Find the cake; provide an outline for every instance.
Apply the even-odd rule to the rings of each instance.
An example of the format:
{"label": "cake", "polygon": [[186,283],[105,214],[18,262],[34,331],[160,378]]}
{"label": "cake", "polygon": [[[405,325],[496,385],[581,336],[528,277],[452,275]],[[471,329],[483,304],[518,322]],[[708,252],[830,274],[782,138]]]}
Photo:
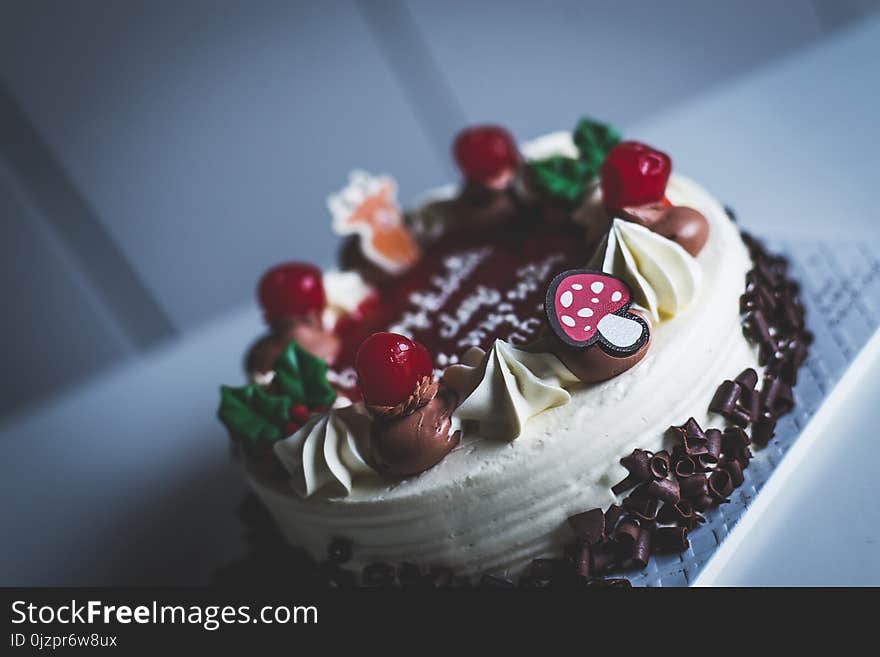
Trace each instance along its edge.
{"label": "cake", "polygon": [[219,414],[240,454],[243,474],[288,543],[305,550],[327,583],[386,584],[420,582],[626,584],[614,574],[645,566],[652,553],[686,549],[690,533],[741,483],[753,449],[771,441],[776,420],[794,406],[792,389],[810,341],[796,284],[787,277],[786,263],[739,230],[731,213],[695,181],[674,172],[670,156],[641,142],[623,141],[612,127],[586,118],[571,132],[554,133],[519,146],[507,131],[492,125],[462,130],[452,148],[464,183],[432,192],[411,212],[400,209],[394,179],[355,171],[344,189],[327,200],[334,228],[344,238],[338,270],[323,272],[305,263],[284,263],[266,272],[257,292],[270,330],[253,344],[246,358],[247,386],[222,388]]}

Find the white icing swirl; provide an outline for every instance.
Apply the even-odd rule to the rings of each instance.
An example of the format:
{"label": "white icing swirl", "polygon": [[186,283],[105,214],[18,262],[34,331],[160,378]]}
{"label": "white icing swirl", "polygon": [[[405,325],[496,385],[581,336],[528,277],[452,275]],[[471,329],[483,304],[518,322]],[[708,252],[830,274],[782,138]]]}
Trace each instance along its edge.
{"label": "white icing swirl", "polygon": [[501,340],[496,340],[488,353],[473,347],[462,358],[463,364],[448,368],[442,381],[458,393],[464,401],[455,412],[453,419],[467,427],[467,422],[475,422],[479,425],[474,433],[482,438],[511,441],[518,437],[529,419],[545,410],[566,404],[571,397],[563,387],[577,382],[576,378],[553,354],[525,352]]}
{"label": "white icing swirl", "polygon": [[636,223],[615,219],[607,236],[594,255],[588,266],[616,275],[626,281],[632,289],[635,303],[647,311],[655,322],[674,316],[686,308],[694,299],[701,280],[701,271],[696,259],[678,244]]}
{"label": "white icing swirl", "polygon": [[353,478],[374,472],[364,455],[368,444],[370,429],[370,418],[359,404],[340,409],[332,409],[326,413],[310,418],[307,423],[291,436],[274,444],[275,453],[291,477],[291,485],[301,497],[307,498],[326,486],[330,486],[343,495],[351,494]]}

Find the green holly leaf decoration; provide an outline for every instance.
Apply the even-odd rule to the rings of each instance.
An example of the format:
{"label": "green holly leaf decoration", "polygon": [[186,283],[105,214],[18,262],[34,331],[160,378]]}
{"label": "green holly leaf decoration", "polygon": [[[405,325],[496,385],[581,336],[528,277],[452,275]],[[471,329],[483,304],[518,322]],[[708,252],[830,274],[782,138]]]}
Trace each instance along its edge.
{"label": "green holly leaf decoration", "polygon": [[547,195],[572,205],[577,204],[582,198],[587,187],[596,177],[609,150],[621,140],[620,135],[612,126],[598,122],[588,118],[582,118],[573,132],[573,140],[578,149],[579,157],[556,156],[527,163],[535,182]]}
{"label": "green holly leaf decoration", "polygon": [[579,159],[587,165],[592,172],[592,176],[597,175],[600,167],[610,149],[622,140],[617,130],[610,125],[601,123],[588,118],[582,118],[574,130],[573,140],[579,151]]}
{"label": "green holly leaf decoration", "polygon": [[239,388],[225,386],[221,386],[221,402],[218,414],[225,426],[234,434],[243,436],[252,442],[274,442],[284,437],[283,427],[289,419],[290,398],[282,395],[272,395],[256,385],[250,384]]}
{"label": "green holly leaf decoration", "polygon": [[580,160],[563,156],[554,156],[549,158],[528,163],[536,183],[552,197],[565,201],[571,204],[577,203],[583,194],[586,185],[592,178],[594,173],[587,164]]}
{"label": "green holly leaf decoration", "polygon": [[310,408],[323,406],[330,407],[336,399],[336,392],[327,380],[327,366],[326,362],[301,348],[296,342],[291,342],[275,363],[274,367],[277,380],[282,390],[291,400],[293,404],[303,404]]}

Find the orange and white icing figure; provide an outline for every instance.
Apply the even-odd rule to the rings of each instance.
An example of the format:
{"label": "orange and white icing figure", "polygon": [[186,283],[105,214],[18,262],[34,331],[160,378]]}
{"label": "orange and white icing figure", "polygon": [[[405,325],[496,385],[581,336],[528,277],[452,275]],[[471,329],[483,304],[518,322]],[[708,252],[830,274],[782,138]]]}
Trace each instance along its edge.
{"label": "orange and white icing figure", "polygon": [[327,205],[333,219],[333,230],[340,235],[359,234],[361,251],[369,260],[390,273],[398,273],[406,269],[416,262],[420,255],[419,247],[404,224],[402,213],[397,201],[397,185],[391,176],[373,176],[364,171],[356,170],[351,173],[347,187],[327,198]]}

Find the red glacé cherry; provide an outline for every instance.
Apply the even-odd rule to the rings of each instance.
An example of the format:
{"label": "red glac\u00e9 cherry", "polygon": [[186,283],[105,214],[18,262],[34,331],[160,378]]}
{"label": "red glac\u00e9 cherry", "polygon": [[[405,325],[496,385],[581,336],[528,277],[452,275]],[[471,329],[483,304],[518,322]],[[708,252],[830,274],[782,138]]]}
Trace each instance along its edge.
{"label": "red glac\u00e9 cherry", "polygon": [[301,316],[313,311],[322,311],[326,304],[326,299],[320,270],[310,264],[291,262],[275,266],[267,271],[260,280],[258,287],[258,300],[263,309],[265,318],[268,324],[272,325],[285,318]]}
{"label": "red glac\u00e9 cherry", "polygon": [[512,136],[504,129],[497,126],[486,125],[467,128],[458,133],[453,144],[453,154],[456,162],[466,180],[486,185],[505,171],[515,166],[519,159],[518,149]]}
{"label": "red glac\u00e9 cherry", "polygon": [[414,391],[420,378],[432,375],[432,358],[425,347],[401,335],[387,332],[380,332],[372,335],[363,342],[356,355],[355,364],[360,389],[366,403],[371,405],[394,406],[406,400]]}
{"label": "red glac\u00e9 cherry", "polygon": [[605,207],[612,209],[642,205],[659,201],[664,197],[666,187],[671,171],[671,160],[668,155],[639,142],[628,141],[617,144],[609,151],[601,167],[601,190]]}

